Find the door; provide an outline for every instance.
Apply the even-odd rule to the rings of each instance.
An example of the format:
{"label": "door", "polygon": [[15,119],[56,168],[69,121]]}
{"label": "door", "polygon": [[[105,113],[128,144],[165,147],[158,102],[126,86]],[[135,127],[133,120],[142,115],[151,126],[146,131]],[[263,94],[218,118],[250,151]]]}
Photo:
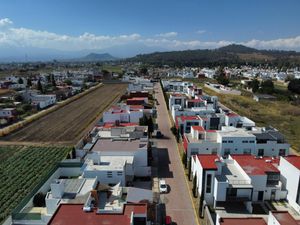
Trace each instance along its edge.
{"label": "door", "polygon": [[264,149],[258,149],[258,156],[264,156]]}
{"label": "door", "polygon": [[263,201],[264,193],[264,191],[259,191],[258,194],[258,201]]}

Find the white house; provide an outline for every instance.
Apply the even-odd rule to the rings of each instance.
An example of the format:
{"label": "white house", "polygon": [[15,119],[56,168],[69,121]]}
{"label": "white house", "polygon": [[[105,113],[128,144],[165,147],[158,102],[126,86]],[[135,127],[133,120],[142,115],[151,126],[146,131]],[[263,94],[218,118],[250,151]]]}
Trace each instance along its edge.
{"label": "white house", "polygon": [[290,205],[299,213],[300,211],[300,158],[299,156],[295,156],[289,155],[291,156],[280,157],[279,169],[281,173],[281,180],[287,191],[287,199]]}
{"label": "white house", "polygon": [[286,192],[283,188],[279,180],[280,172],[276,167],[278,160],[272,160],[270,157],[260,158],[250,155],[234,155],[225,159],[216,155],[205,154],[201,155],[196,155],[192,157],[191,170],[191,174],[193,178],[193,182],[194,194],[202,196],[207,203],[215,208],[219,203],[226,202],[243,202],[250,213],[252,210],[251,201],[277,200],[286,199]]}
{"label": "white house", "polygon": [[103,122],[106,123],[113,123],[117,121],[122,122],[139,123],[140,118],[142,118],[144,114],[143,109],[134,109],[134,110],[128,105],[121,104],[123,105],[115,106],[111,107],[109,110],[103,113]]}
{"label": "white house", "polygon": [[[103,157],[133,157],[132,164],[129,159],[125,158],[123,159],[123,163],[121,165],[133,164],[133,170],[134,176],[141,177],[145,177],[151,175],[151,168],[148,163],[148,139],[142,139],[120,138],[114,138],[112,139],[98,139],[94,145],[91,149],[91,156],[88,157],[94,160],[95,163],[97,161],[94,159],[99,159],[100,154],[100,160],[102,156]],[[108,160],[108,158],[105,159]],[[127,164],[124,163],[127,162]]]}

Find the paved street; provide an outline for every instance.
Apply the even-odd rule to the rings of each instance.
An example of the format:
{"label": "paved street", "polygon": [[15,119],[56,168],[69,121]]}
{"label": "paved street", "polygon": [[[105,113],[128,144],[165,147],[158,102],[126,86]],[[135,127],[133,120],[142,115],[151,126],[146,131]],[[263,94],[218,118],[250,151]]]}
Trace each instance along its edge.
{"label": "paved street", "polygon": [[156,95],[159,105],[157,105],[157,110],[158,114],[157,121],[159,128],[165,137],[157,142],[158,152],[158,177],[166,180],[166,182],[170,187],[170,192],[166,194],[162,194],[161,198],[164,203],[166,203],[167,215],[170,215],[175,224],[182,225],[192,225],[197,224],[196,220],[192,201],[189,192],[183,168],[180,157],[178,152],[177,145],[174,135],[170,131],[171,126],[166,105],[165,104],[163,93],[159,82],[155,87]]}

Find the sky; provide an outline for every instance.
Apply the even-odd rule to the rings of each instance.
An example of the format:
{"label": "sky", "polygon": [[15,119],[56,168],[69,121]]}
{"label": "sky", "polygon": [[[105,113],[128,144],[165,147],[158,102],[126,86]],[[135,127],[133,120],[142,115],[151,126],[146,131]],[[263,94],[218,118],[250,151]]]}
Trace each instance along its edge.
{"label": "sky", "polygon": [[9,54],[9,48],[15,55],[23,49],[30,53],[34,49],[64,52],[93,51],[99,52],[110,51],[117,55],[126,55],[155,51],[193,49],[216,48],[233,43],[242,44],[261,49],[272,49],[295,50],[300,51],[300,0],[294,0],[150,0],[50,0],[0,0],[0,48],[6,49],[5,54]]}

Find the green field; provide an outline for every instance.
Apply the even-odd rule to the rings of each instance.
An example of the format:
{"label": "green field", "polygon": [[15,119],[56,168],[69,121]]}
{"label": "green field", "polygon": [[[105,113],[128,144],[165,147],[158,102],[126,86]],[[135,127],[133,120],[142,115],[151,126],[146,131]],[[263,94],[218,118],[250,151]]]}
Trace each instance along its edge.
{"label": "green field", "polygon": [[68,147],[44,147],[22,146],[0,146],[0,225],[17,205],[41,180],[45,176],[51,171],[57,163],[66,157],[67,153],[72,150]]}
{"label": "green field", "polygon": [[101,66],[102,71],[103,70],[106,70],[112,73],[115,73],[122,74],[123,70],[122,70],[121,66],[117,65],[105,65]]}

